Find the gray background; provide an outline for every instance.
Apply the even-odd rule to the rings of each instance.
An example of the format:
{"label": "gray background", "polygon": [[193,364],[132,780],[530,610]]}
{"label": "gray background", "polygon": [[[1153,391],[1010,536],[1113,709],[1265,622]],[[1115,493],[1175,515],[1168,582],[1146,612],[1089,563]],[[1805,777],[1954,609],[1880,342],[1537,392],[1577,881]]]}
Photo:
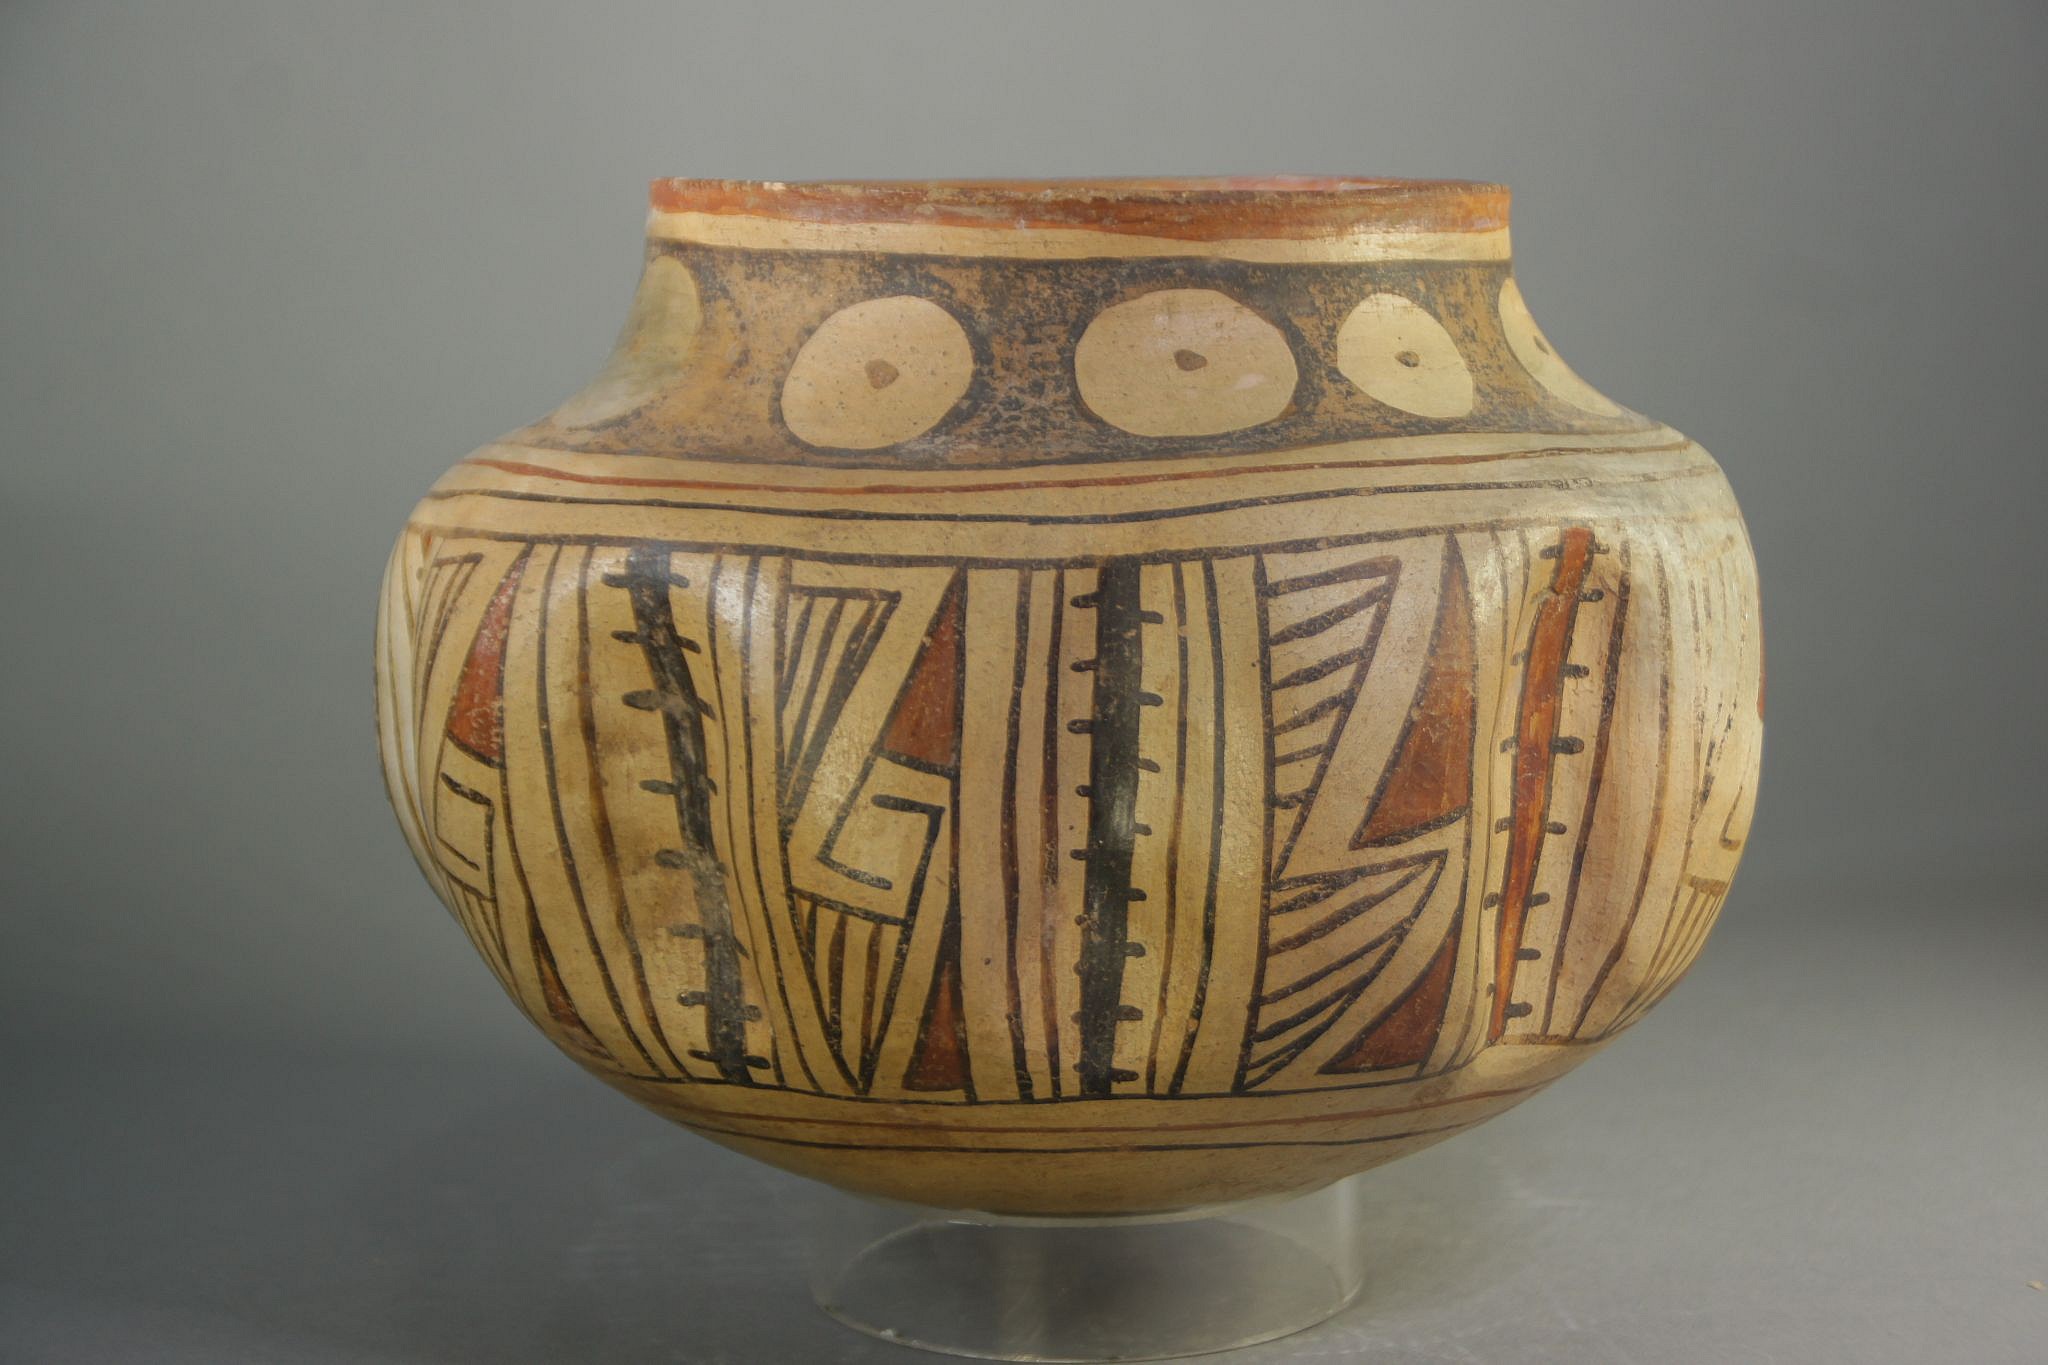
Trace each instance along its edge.
{"label": "gray background", "polygon": [[1344,1319],[1245,1360],[2044,1360],[2047,1355],[2048,1091],[2040,520],[2048,478],[2041,423],[2048,8],[2016,5],[1234,4],[655,6],[9,3],[0,18],[0,553],[6,571],[0,997],[0,1359],[217,1361],[892,1360],[912,1354],[844,1334],[806,1306],[797,1275],[804,1188],[649,1118],[580,1075],[519,1020],[415,873],[382,800],[371,744],[368,637],[382,557],[415,496],[464,450],[549,408],[602,358],[632,288],[648,177],[990,176],[1298,170],[1494,178],[1514,186],[1518,274],[1552,338],[1602,388],[1714,449],[1746,507],[1764,578],[1771,706],[1763,803],[1745,870],[1704,962],[1661,1012],[1583,1073],[1482,1130],[1372,1176],[1374,1283]]}

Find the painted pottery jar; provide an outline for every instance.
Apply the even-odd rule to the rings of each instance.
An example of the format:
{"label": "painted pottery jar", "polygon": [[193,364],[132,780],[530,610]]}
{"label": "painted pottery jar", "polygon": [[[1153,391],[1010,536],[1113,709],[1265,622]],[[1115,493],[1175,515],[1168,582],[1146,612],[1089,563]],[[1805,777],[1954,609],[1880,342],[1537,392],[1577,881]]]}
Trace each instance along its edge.
{"label": "painted pottery jar", "polygon": [[1283,180],[892,184],[656,183],[639,293],[603,373],[550,415],[459,462],[418,505],[389,562],[376,649],[379,729],[391,800],[426,876],[520,1008],[565,1052],[640,1102],[734,1149],[851,1189],[946,1207],[1043,1214],[1157,1211],[1309,1189],[1443,1139],[1517,1104],[1643,1016],[1694,960],[1726,894],[1752,814],[1761,735],[1762,655],[1752,554],[1727,482],[1699,445],[1605,398],[1566,366],[1533,320],[1510,266],[1504,189],[1459,182]]}

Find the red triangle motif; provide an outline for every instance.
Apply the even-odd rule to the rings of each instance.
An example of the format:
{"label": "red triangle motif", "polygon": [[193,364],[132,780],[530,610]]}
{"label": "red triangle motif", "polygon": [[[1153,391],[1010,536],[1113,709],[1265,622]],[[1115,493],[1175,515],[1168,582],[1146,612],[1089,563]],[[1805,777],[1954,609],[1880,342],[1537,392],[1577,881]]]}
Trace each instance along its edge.
{"label": "red triangle motif", "polygon": [[1474,740],[1473,627],[1469,594],[1462,560],[1454,543],[1448,547],[1440,605],[1426,670],[1408,725],[1381,794],[1352,843],[1354,849],[1397,843],[1449,819],[1469,805],[1473,771],[1472,748]]}
{"label": "red triangle motif", "polygon": [[1447,1003],[1457,940],[1456,922],[1421,980],[1397,1006],[1362,1035],[1349,1049],[1320,1068],[1326,1074],[1345,1074],[1418,1064],[1426,1061],[1441,1029]]}
{"label": "red triangle motif", "polygon": [[529,932],[544,1001],[549,1015],[569,1036],[578,1047],[607,1061],[612,1061],[610,1053],[584,1023],[571,1000],[550,947],[533,912],[529,906]]}
{"label": "red triangle motif", "polygon": [[505,642],[509,631],[512,606],[527,558],[524,553],[512,565],[485,610],[458,679],[446,728],[449,738],[478,759],[494,766],[502,766],[504,751],[503,695]]}
{"label": "red triangle motif", "polygon": [[961,581],[957,576],[945,593],[882,741],[882,749],[933,768],[956,769],[959,749],[959,701],[965,600]]}
{"label": "red triangle motif", "polygon": [[951,905],[924,1017],[924,1024],[903,1082],[906,1091],[961,1091],[969,1088],[964,1004],[960,987],[958,904]]}

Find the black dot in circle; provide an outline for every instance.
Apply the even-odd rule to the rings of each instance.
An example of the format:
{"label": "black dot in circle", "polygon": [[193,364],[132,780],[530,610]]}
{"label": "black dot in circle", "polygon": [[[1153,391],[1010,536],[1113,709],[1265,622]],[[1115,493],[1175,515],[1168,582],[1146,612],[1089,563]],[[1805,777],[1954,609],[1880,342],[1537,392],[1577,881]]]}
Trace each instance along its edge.
{"label": "black dot in circle", "polygon": [[1198,352],[1183,348],[1175,351],[1173,358],[1178,368],[1185,372],[1192,372],[1205,367],[1209,359]]}
{"label": "black dot in circle", "polygon": [[1402,350],[1395,354],[1394,359],[1400,364],[1409,368],[1418,368],[1421,363],[1421,357],[1414,350]]}
{"label": "black dot in circle", "polygon": [[899,378],[899,370],[886,360],[877,358],[868,361],[865,369],[868,380],[872,388],[879,390],[887,387]]}

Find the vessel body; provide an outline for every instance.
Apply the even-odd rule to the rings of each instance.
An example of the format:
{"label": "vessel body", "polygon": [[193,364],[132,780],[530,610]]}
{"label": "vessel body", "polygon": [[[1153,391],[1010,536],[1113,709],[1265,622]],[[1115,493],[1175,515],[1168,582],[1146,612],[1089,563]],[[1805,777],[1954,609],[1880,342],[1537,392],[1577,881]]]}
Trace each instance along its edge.
{"label": "vessel body", "polygon": [[436,484],[399,537],[385,582],[377,650],[378,723],[391,800],[427,877],[519,1007],[567,1053],[637,1100],[732,1148],[851,1189],[938,1206],[1051,1215],[1155,1212],[1305,1190],[1441,1140],[1526,1098],[1633,1023],[1679,980],[1714,922],[1749,830],[1761,743],[1762,654],[1752,553],[1726,480],[1697,444],[1604,398],[1564,366],[1527,312],[1507,254],[1504,192],[1449,183],[1275,182],[809,187],[658,181],[640,294],[604,374],[548,417],[477,451]]}

